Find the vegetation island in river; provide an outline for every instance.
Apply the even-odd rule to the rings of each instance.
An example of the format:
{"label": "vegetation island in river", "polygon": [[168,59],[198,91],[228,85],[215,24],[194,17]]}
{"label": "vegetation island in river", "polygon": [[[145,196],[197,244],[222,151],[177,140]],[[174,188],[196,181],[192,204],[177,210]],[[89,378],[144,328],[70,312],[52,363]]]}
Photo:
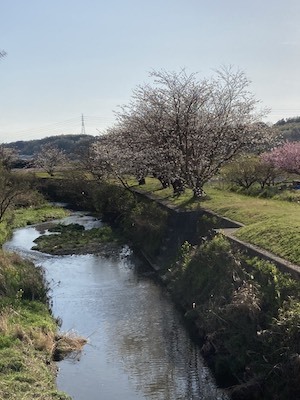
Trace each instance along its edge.
{"label": "vegetation island in river", "polygon": [[119,241],[109,225],[98,228],[94,228],[87,230],[81,225],[76,223],[67,225],[59,224],[49,228],[48,232],[53,234],[46,234],[35,239],[36,246],[33,247],[33,250],[37,250],[46,253],[55,255],[76,254],[86,254],[90,253],[106,255],[112,255],[119,247]]}

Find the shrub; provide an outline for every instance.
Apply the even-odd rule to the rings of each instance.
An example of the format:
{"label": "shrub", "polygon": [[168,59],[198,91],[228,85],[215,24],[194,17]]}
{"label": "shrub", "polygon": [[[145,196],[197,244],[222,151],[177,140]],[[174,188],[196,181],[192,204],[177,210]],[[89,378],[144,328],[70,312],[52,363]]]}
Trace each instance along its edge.
{"label": "shrub", "polygon": [[[169,286],[174,296],[187,310],[186,316],[190,320],[195,321],[198,333],[203,341],[202,352],[213,369],[220,384],[233,386],[234,398],[240,398],[241,393],[248,393],[250,398],[279,399],[299,398],[300,349],[299,345],[300,335],[300,282],[295,280],[288,274],[282,273],[272,263],[258,259],[246,259],[232,249],[230,243],[223,236],[217,235],[211,240],[205,242],[196,249],[186,243],[182,248],[177,261],[170,270],[169,275],[171,282]],[[254,385],[256,394],[249,394]]]}
{"label": "shrub", "polygon": [[122,226],[125,236],[134,242],[134,245],[151,255],[155,254],[159,247],[166,228],[168,213],[161,208],[160,206],[153,202],[141,201],[136,203],[135,207],[130,210],[130,211],[122,221]]}
{"label": "shrub", "polygon": [[0,256],[0,295],[10,297],[16,299],[16,300],[20,298],[32,300],[32,299],[46,301],[47,297],[47,289],[45,286],[43,274],[42,270],[30,262],[22,259],[18,255],[14,254],[10,255],[1,251]]}
{"label": "shrub", "polygon": [[113,184],[105,183],[101,183],[101,185],[98,185],[93,194],[93,203],[94,209],[102,215],[104,219],[109,220],[112,222],[116,222],[116,220],[123,220],[127,218],[131,211],[136,205],[137,201],[133,193],[128,190],[126,190],[122,187]]}
{"label": "shrub", "polygon": [[184,263],[181,255],[179,259],[171,268],[173,277],[173,290],[179,298],[183,297],[188,305],[195,302],[199,304],[206,302],[214,298],[216,294],[221,293],[224,299],[231,295],[231,291],[233,283],[232,276],[233,270],[236,270],[236,260],[231,251],[229,242],[221,235],[216,235],[213,239],[205,242],[196,249],[194,255],[188,258],[187,251],[192,251],[192,247],[183,249],[184,253]]}
{"label": "shrub", "polygon": [[275,199],[292,202],[300,203],[300,190],[284,190],[284,191],[279,193],[274,196],[274,200]]}

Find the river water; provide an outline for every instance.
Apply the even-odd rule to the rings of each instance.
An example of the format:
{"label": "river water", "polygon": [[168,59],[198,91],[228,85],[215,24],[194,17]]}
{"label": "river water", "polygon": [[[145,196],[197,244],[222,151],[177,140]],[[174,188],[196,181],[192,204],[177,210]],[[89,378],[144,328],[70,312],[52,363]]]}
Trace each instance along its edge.
{"label": "river water", "polygon": [[[33,240],[46,230],[49,224],[41,224],[16,230],[11,240],[5,244],[4,249],[11,251],[15,251],[41,265],[44,269],[49,283],[53,314],[62,320],[61,330],[65,332],[75,332],[89,339],[81,355],[76,355],[58,363],[58,371],[57,382],[58,388],[70,394],[74,400],[139,400],[144,399],[167,400],[200,400],[227,400],[226,395],[216,388],[214,381],[200,354],[199,348],[190,338],[185,328],[181,315],[176,309],[162,287],[157,284],[142,261],[134,257],[126,246],[121,248],[118,255],[106,257],[94,255],[51,256],[31,250]],[[78,212],[62,221],[66,223],[76,222],[84,224],[87,229],[102,223]]]}

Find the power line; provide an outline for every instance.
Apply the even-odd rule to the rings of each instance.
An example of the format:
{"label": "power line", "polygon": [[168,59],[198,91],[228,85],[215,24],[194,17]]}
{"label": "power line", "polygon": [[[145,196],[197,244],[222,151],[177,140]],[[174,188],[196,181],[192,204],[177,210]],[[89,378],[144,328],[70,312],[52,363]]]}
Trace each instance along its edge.
{"label": "power line", "polygon": [[[30,140],[31,137],[42,136],[51,136],[57,134],[63,134],[64,131],[72,132],[74,134],[80,133],[79,129],[81,129],[81,133],[85,135],[88,130],[94,130],[96,135],[98,128],[105,129],[114,123],[113,118],[97,116],[83,116],[83,113],[81,116],[81,128],[78,121],[80,121],[78,117],[73,118],[66,120],[52,123],[38,127],[24,129],[20,130],[10,131],[13,136],[26,137],[26,140]],[[7,135],[6,131],[2,130],[2,135]],[[90,129],[86,129],[89,125]]]}

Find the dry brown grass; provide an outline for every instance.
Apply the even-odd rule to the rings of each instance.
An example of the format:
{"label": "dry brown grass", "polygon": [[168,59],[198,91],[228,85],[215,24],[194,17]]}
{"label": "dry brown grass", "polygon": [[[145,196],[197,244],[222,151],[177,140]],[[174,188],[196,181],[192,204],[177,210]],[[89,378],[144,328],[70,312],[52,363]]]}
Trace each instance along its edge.
{"label": "dry brown grass", "polygon": [[2,334],[6,334],[8,331],[8,316],[6,312],[4,312],[0,314],[0,333]]}
{"label": "dry brown grass", "polygon": [[71,331],[63,334],[56,335],[55,341],[55,345],[53,351],[53,358],[56,362],[68,356],[73,356],[77,357],[82,350],[83,346],[87,343],[87,339],[78,336],[75,332]]}
{"label": "dry brown grass", "polygon": [[[56,334],[52,331],[39,328],[36,327],[28,330],[23,328],[22,325],[15,324],[9,333],[7,318],[2,318],[2,322],[3,330],[6,334],[10,333],[12,337],[18,339],[23,343],[30,346],[36,350],[45,352],[51,356],[56,361],[60,360],[68,356],[74,354],[76,357],[82,350],[83,346],[87,343],[86,339],[71,331],[66,333]],[[0,323],[1,325],[1,318]]]}

